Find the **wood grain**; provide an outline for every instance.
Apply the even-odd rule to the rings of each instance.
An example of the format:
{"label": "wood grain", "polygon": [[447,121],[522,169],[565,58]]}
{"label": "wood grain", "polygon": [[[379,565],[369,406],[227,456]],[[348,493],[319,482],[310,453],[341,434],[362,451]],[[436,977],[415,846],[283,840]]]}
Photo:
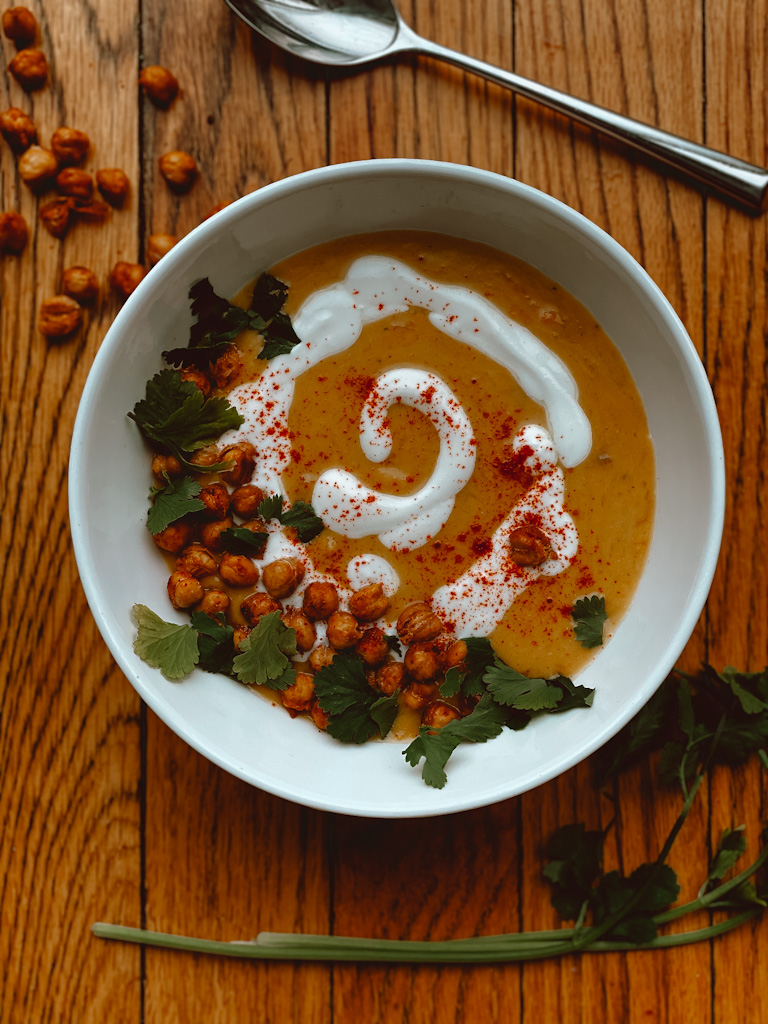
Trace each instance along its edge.
{"label": "wood grain", "polygon": [[[48,344],[35,328],[38,304],[56,291],[63,266],[91,265],[103,282],[116,259],[142,260],[151,232],[188,233],[214,207],[288,174],[330,162],[396,156],[457,161],[515,176],[575,206],[621,242],[656,280],[686,325],[712,379],[723,426],[729,498],[722,555],[707,611],[682,658],[689,669],[703,659],[757,669],[768,661],[768,537],[766,476],[768,403],[765,223],[709,199],[594,134],[453,68],[416,58],[347,76],[299,64],[254,36],[219,0],[131,0],[118,6],[108,0],[33,0],[51,67],[51,86],[28,96],[3,75],[1,101],[32,111],[44,144],[64,122],[86,130],[94,142],[87,167],[122,166],[133,181],[131,199],[102,226],[79,226],[61,243],[36,226],[37,200],[19,181],[10,149],[0,151],[3,209],[21,209],[33,230],[27,251],[0,266],[0,469],[4,483],[0,537],[5,584],[0,595],[0,823],[0,1021],[147,1024],[154,1022],[473,1022],[761,1022],[768,1018],[768,982],[758,968],[767,946],[764,922],[715,942],[664,953],[617,954],[524,965],[459,968],[252,964],[102,943],[90,937],[89,924],[99,919],[223,938],[249,938],[262,928],[408,938],[447,938],[556,925],[541,871],[543,843],[556,826],[583,819],[592,829],[609,825],[606,864],[628,870],[657,852],[678,808],[677,795],[660,791],[647,764],[603,786],[597,757],[522,798],[445,819],[375,822],[311,812],[252,789],[202,759],[143,707],[110,658],[89,615],[77,576],[67,526],[66,471],[72,424],[87,370],[118,305],[107,289],[79,334],[62,344]],[[767,163],[768,0],[442,0],[406,0],[401,12],[418,31],[442,43],[757,162]],[[758,768],[716,772],[672,854],[686,898],[699,888],[703,864],[722,827],[746,822],[754,850],[767,793]],[[182,92],[168,111],[156,110],[135,88],[139,68],[156,62],[174,69]],[[187,195],[172,194],[157,172],[160,154],[180,147],[195,156],[201,176]]]}

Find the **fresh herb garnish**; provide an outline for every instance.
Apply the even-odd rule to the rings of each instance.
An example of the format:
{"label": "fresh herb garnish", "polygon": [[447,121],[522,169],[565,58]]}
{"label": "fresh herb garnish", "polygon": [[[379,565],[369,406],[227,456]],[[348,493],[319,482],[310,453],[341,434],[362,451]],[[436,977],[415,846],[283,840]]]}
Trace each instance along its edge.
{"label": "fresh herb garnish", "polygon": [[276,690],[284,690],[296,681],[296,670],[292,667],[290,659],[297,655],[296,634],[295,629],[285,626],[280,617],[280,613],[276,611],[262,616],[254,628],[240,645],[240,653],[234,658],[233,667],[234,673],[241,682],[251,685],[260,684]]}
{"label": "fresh herb garnish", "polygon": [[308,542],[320,534],[324,528],[323,521],[315,512],[311,504],[301,501],[297,501],[288,509],[284,510],[284,499],[282,495],[274,494],[265,498],[259,505],[256,513],[265,520],[276,519],[283,525],[293,527],[299,540],[304,543]]}
{"label": "fresh herb garnish", "polygon": [[575,636],[582,646],[586,648],[592,648],[603,645],[603,625],[607,618],[604,597],[596,595],[579,599],[574,603],[571,614],[575,624],[574,629]]}
{"label": "fresh herb garnish", "polygon": [[220,534],[219,539],[224,550],[234,554],[241,554],[258,558],[263,554],[269,535],[263,531],[253,531],[243,527],[234,526],[226,529]]}
{"label": "fresh herb garnish", "polygon": [[202,510],[206,505],[195,496],[201,491],[201,484],[187,475],[173,481],[166,475],[166,486],[152,492],[153,503],[149,510],[147,518],[147,527],[153,535],[160,533],[172,523],[189,513]]}
{"label": "fresh herb garnish", "polygon": [[146,606],[138,603],[133,608],[133,617],[138,629],[138,634],[133,646],[136,654],[149,665],[159,669],[169,680],[178,680],[190,674],[200,660],[197,639],[197,632],[192,626],[164,621]]}
{"label": "fresh herb garnish", "polygon": [[397,712],[397,695],[383,697],[368,684],[362,662],[353,651],[343,651],[336,654],[332,664],[323,667],[314,677],[315,691],[320,706],[329,716],[327,733],[342,742],[361,744],[380,732],[383,738],[390,731]]}
{"label": "fresh herb garnish", "polygon": [[557,686],[550,683],[545,678],[527,677],[508,666],[497,658],[494,664],[486,672],[483,678],[488,690],[497,703],[519,710],[532,712],[551,711],[562,697],[562,692]]}
{"label": "fresh herb garnish", "polygon": [[495,656],[491,643],[487,638],[475,637],[467,637],[463,641],[467,649],[467,654],[462,666],[454,666],[446,672],[445,679],[440,688],[442,697],[450,697],[460,693],[466,697],[476,696],[484,692],[483,677],[488,668],[494,664]]}
{"label": "fresh herb garnish", "polygon": [[218,672],[229,675],[233,675],[233,660],[236,653],[233,640],[234,628],[226,622],[225,616],[221,611],[214,616],[195,611],[191,619],[191,624],[198,634],[199,667],[210,672]]}

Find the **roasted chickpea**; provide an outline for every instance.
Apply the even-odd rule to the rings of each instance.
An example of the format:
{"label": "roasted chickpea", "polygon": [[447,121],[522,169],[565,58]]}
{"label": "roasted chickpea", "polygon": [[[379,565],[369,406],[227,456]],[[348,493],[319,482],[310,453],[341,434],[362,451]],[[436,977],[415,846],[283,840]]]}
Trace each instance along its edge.
{"label": "roasted chickpea", "polygon": [[220,535],[233,526],[233,521],[231,517],[224,518],[202,523],[200,531],[201,540],[206,547],[213,551],[218,551],[222,550],[223,542]]}
{"label": "roasted chickpea", "polygon": [[244,641],[251,632],[251,628],[247,626],[235,626],[233,634],[233,643],[236,650],[240,650]]}
{"label": "roasted chickpea", "polygon": [[316,631],[314,626],[300,610],[295,608],[290,608],[282,613],[281,618],[284,624],[296,632],[296,645],[299,652],[304,653],[312,649],[316,640]]}
{"label": "roasted chickpea", "polygon": [[195,530],[194,524],[189,521],[182,519],[171,524],[162,531],[153,535],[153,540],[158,547],[165,551],[176,554],[189,544],[193,537]]}
{"label": "roasted chickpea", "polygon": [[406,607],[397,620],[396,629],[399,636],[406,644],[416,642],[433,640],[439,635],[443,628],[442,622],[427,604],[423,602],[415,602]]}
{"label": "roasted chickpea", "polygon": [[88,200],[74,199],[73,212],[79,220],[90,223],[100,223],[106,219],[109,215],[110,209],[108,205],[100,200],[92,199]]}
{"label": "roasted chickpea", "polygon": [[118,261],[114,266],[110,275],[110,283],[114,291],[122,298],[127,298],[136,288],[146,275],[144,267],[139,264],[130,263],[125,261]]}
{"label": "roasted chickpea", "polygon": [[264,491],[256,485],[246,484],[235,489],[231,495],[231,502],[232,508],[235,514],[244,519],[254,518],[258,516],[258,507],[264,499]]}
{"label": "roasted chickpea", "polygon": [[160,260],[164,256],[178,243],[178,237],[168,234],[159,233],[148,236],[146,253],[150,266],[155,266]]}
{"label": "roasted chickpea", "polygon": [[230,599],[226,592],[217,588],[206,589],[202,599],[197,606],[197,610],[213,617],[219,614],[226,614],[230,606]]}
{"label": "roasted chickpea", "polygon": [[200,515],[208,519],[226,519],[229,513],[230,499],[228,490],[224,484],[214,483],[202,488],[196,496],[205,505],[205,509],[200,511]]}
{"label": "roasted chickpea", "polygon": [[76,164],[83,160],[88,153],[90,146],[90,140],[88,135],[79,129],[63,126],[55,131],[51,138],[51,148],[58,160],[63,165]]}
{"label": "roasted chickpea", "polygon": [[336,611],[329,616],[327,624],[327,640],[335,650],[343,650],[354,646],[360,639],[362,634],[358,622],[350,612],[342,611]]}
{"label": "roasted chickpea", "polygon": [[281,692],[281,698],[284,706],[295,711],[309,711],[314,700],[315,696],[313,675],[305,672],[298,672],[294,683]]}
{"label": "roasted chickpea", "polygon": [[349,604],[350,610],[358,620],[368,622],[380,618],[388,609],[390,602],[383,590],[381,583],[372,583],[362,588],[351,596]]}
{"label": "roasted chickpea", "polygon": [[267,593],[276,598],[282,598],[287,597],[294,592],[303,579],[305,572],[304,566],[298,559],[291,558],[287,559],[279,559],[264,566],[262,573],[262,580]]}
{"label": "roasted chickpea", "polygon": [[439,695],[439,689],[437,685],[433,683],[423,682],[416,681],[407,686],[402,692],[402,700],[405,705],[414,710],[421,710],[433,701]]}
{"label": "roasted chickpea", "polygon": [[76,301],[65,295],[57,295],[43,302],[40,309],[38,328],[43,335],[53,338],[64,337],[71,334],[81,325],[83,318],[83,310]]}
{"label": "roasted chickpea", "polygon": [[39,218],[48,232],[55,237],[61,239],[67,234],[71,221],[73,200],[68,197],[61,197],[43,204],[39,209]]}
{"label": "roasted chickpea", "polygon": [[332,664],[336,653],[333,649],[326,645],[321,644],[310,653],[309,662],[315,672],[319,672],[322,668]]}
{"label": "roasted chickpea", "polygon": [[442,666],[444,671],[448,671],[450,668],[457,667],[463,668],[466,657],[468,652],[466,643],[462,640],[458,640],[451,643],[442,654]]}
{"label": "roasted chickpea", "polygon": [[383,631],[375,626],[365,630],[356,645],[356,652],[365,664],[374,667],[385,661],[389,653],[389,648]]}
{"label": "roasted chickpea", "polygon": [[218,387],[224,389],[233,382],[236,377],[242,370],[242,360],[235,346],[228,346],[211,366],[211,372]]}
{"label": "roasted chickpea", "polygon": [[46,56],[42,51],[35,49],[21,49],[9,63],[8,68],[20,86],[27,92],[38,90],[45,85],[48,75],[48,64]]}
{"label": "roasted chickpea", "polygon": [[202,600],[204,593],[202,585],[195,577],[183,571],[175,571],[168,580],[167,588],[169,597],[174,607],[180,609],[191,607]]}
{"label": "roasted chickpea", "polygon": [[18,255],[24,250],[28,240],[28,229],[25,219],[20,213],[12,211],[0,213],[0,251],[6,254]]}
{"label": "roasted chickpea", "polygon": [[182,380],[193,383],[203,394],[206,398],[210,396],[212,388],[211,380],[204,371],[196,367],[185,367],[180,370]]}
{"label": "roasted chickpea", "polygon": [[93,191],[93,180],[90,174],[80,168],[66,167],[56,176],[56,187],[61,194],[86,200],[91,198]]}
{"label": "roasted chickpea", "polygon": [[143,68],[139,76],[139,82],[145,94],[153,103],[162,108],[167,108],[176,96],[179,88],[179,83],[171,71],[163,66],[154,65]]}
{"label": "roasted chickpea", "polygon": [[392,662],[380,666],[376,671],[374,678],[374,687],[386,695],[391,695],[403,687],[406,680],[406,672],[403,664],[399,662]]}
{"label": "roasted chickpea", "polygon": [[509,534],[510,556],[513,562],[523,567],[531,567],[538,566],[551,557],[552,552],[550,540],[546,534],[533,524],[526,524],[515,529]]}
{"label": "roasted chickpea", "polygon": [[11,107],[0,114],[0,132],[13,151],[19,153],[24,152],[29,146],[37,141],[37,134],[35,126],[28,114],[19,108]]}
{"label": "roasted chickpea", "polygon": [[339,598],[337,590],[333,584],[326,582],[312,582],[306,588],[303,596],[302,609],[304,613],[310,620],[315,621],[326,619],[339,608]]}
{"label": "roasted chickpea", "polygon": [[188,461],[197,466],[202,470],[220,461],[219,451],[217,445],[210,445],[197,450],[190,456]]}
{"label": "roasted chickpea", "polygon": [[110,205],[117,207],[122,206],[130,191],[130,182],[125,172],[118,168],[107,168],[96,171],[96,182],[99,192]]}
{"label": "roasted chickpea", "polygon": [[26,185],[32,189],[44,188],[55,176],[58,170],[58,161],[52,152],[37,145],[32,145],[19,157],[18,164],[19,175]]}
{"label": "roasted chickpea", "polygon": [[217,570],[216,562],[210,551],[201,544],[193,544],[183,550],[176,561],[176,569],[198,578],[215,574]]}
{"label": "roasted chickpea", "polygon": [[198,173],[197,164],[191,155],[183,151],[171,151],[160,157],[159,162],[160,172],[171,188],[178,192],[185,192],[190,189]]}
{"label": "roasted chickpea", "polygon": [[[93,301],[98,296],[99,288],[98,279],[91,269],[81,266],[74,266],[65,269],[62,274],[61,288],[62,292],[82,304]],[[177,466],[179,461],[173,459]]]}
{"label": "roasted chickpea", "polygon": [[2,11],[2,28],[6,37],[15,43],[18,49],[29,47],[34,41],[37,33],[37,21],[33,13],[27,7],[19,6]]}
{"label": "roasted chickpea", "polygon": [[321,707],[316,699],[310,707],[310,713],[312,720],[318,729],[325,731],[327,727],[329,716]]}
{"label": "roasted chickpea", "polygon": [[257,592],[246,597],[242,602],[240,606],[241,611],[248,624],[254,627],[264,615],[277,611],[282,611],[282,604],[275,600],[265,593]]}
{"label": "roasted chickpea", "polygon": [[182,467],[176,458],[171,455],[156,454],[153,458],[152,465],[152,472],[157,479],[164,482],[165,474],[170,478],[182,476]]}
{"label": "roasted chickpea", "polygon": [[457,720],[461,717],[460,713],[456,708],[441,700],[436,700],[427,706],[422,717],[422,725],[426,726],[433,729],[441,729],[451,721]]}
{"label": "roasted chickpea", "polygon": [[255,585],[259,578],[259,569],[251,559],[244,555],[227,553],[222,555],[219,567],[219,574],[223,580],[231,586],[238,587],[249,587]]}
{"label": "roasted chickpea", "polygon": [[221,453],[220,458],[222,462],[233,462],[232,467],[221,474],[224,479],[234,487],[247,483],[253,474],[255,467],[256,448],[248,442],[244,441],[226,447]]}
{"label": "roasted chickpea", "polygon": [[407,649],[404,660],[405,670],[416,680],[422,682],[433,679],[439,673],[441,666],[440,652],[435,644],[428,642],[419,642],[413,644]]}

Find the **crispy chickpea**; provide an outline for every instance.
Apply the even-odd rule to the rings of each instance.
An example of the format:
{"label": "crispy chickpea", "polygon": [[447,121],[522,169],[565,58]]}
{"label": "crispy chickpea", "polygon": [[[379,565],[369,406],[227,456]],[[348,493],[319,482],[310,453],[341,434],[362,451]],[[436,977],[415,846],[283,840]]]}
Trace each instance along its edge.
{"label": "crispy chickpea", "polygon": [[206,589],[202,599],[197,606],[197,610],[213,617],[219,614],[226,614],[230,606],[230,598],[223,590],[216,588]]}
{"label": "crispy chickpea", "polygon": [[263,616],[276,611],[282,611],[282,605],[265,593],[257,592],[246,597],[240,605],[240,609],[244,617],[249,625],[255,626]]}
{"label": "crispy chickpea", "polygon": [[211,372],[218,387],[222,389],[226,388],[242,370],[242,360],[235,346],[228,346],[224,351],[211,366]]}
{"label": "crispy chickpea", "polygon": [[182,519],[171,524],[162,531],[153,535],[153,539],[158,548],[173,554],[177,554],[192,541],[195,530],[194,524],[189,521]]}
{"label": "crispy chickpea", "polygon": [[228,490],[224,484],[214,483],[202,488],[196,496],[205,505],[205,509],[200,511],[200,515],[208,519],[226,519],[229,513],[230,498]]}
{"label": "crispy chickpea", "polygon": [[358,622],[350,612],[342,611],[335,611],[329,616],[327,624],[327,640],[335,650],[343,650],[354,646],[360,639],[362,635]]}
{"label": "crispy chickpea", "polygon": [[248,626],[235,626],[233,634],[233,643],[236,650],[240,650],[244,641],[251,632],[251,628]]}
{"label": "crispy chickpea", "polygon": [[8,39],[14,42],[19,50],[28,47],[34,42],[37,32],[37,21],[33,13],[27,7],[18,6],[4,10],[2,14],[2,26],[3,32]]}
{"label": "crispy chickpea", "polygon": [[33,122],[26,112],[16,107],[11,107],[0,114],[0,132],[13,151],[19,153],[23,152],[31,145],[37,141],[37,133]]}
{"label": "crispy chickpea", "polygon": [[145,94],[153,103],[162,108],[167,108],[176,96],[179,88],[179,84],[176,78],[170,70],[162,66],[156,65],[144,67],[139,76],[139,82]]}
{"label": "crispy chickpea", "polygon": [[322,731],[326,731],[329,718],[328,713],[323,710],[316,699],[310,707],[310,715],[316,727]]}
{"label": "crispy chickpea", "polygon": [[167,588],[169,597],[174,607],[178,609],[184,609],[196,604],[202,600],[204,594],[203,587],[197,579],[184,571],[175,571],[168,580]]}
{"label": "crispy chickpea", "polygon": [[228,553],[223,553],[219,566],[219,574],[223,580],[231,586],[238,587],[249,587],[255,585],[259,578],[259,569],[252,560],[245,555]]}
{"label": "crispy chickpea", "polygon": [[358,655],[367,666],[375,667],[385,661],[389,653],[389,649],[384,632],[376,627],[365,629],[355,648]]}
{"label": "crispy chickpea", "polygon": [[73,213],[81,220],[90,223],[100,223],[106,219],[109,215],[110,210],[107,204],[95,199],[84,200],[78,199],[74,199]]}
{"label": "crispy chickpea", "polygon": [[121,207],[130,192],[130,182],[124,171],[119,168],[107,168],[96,171],[96,183],[100,193],[109,204],[115,207]]}
{"label": "crispy chickpea", "polygon": [[291,558],[287,559],[279,559],[264,566],[262,573],[262,579],[265,589],[273,598],[285,598],[292,594],[303,579],[305,572],[304,566],[298,559]]}
{"label": "crispy chickpea", "polygon": [[333,584],[326,582],[313,582],[308,585],[304,592],[302,606],[303,613],[311,620],[316,621],[326,619],[339,609],[339,598],[337,590]]}
{"label": "crispy chickpea", "polygon": [[19,175],[26,185],[32,189],[43,188],[55,177],[59,165],[54,153],[37,145],[32,145],[19,157],[18,164]]}
{"label": "crispy chickpea", "polygon": [[396,629],[399,637],[407,644],[435,639],[443,629],[442,622],[427,604],[423,602],[415,602],[406,607],[397,620]]}
{"label": "crispy chickpea", "polygon": [[399,662],[392,662],[380,666],[376,671],[374,678],[374,687],[386,695],[391,695],[401,688],[407,679],[404,665]]}
{"label": "crispy chickpea", "polygon": [[178,192],[185,192],[190,189],[198,173],[197,164],[191,155],[183,151],[178,150],[165,153],[159,160],[160,172],[171,188]]}
{"label": "crispy chickpea", "polygon": [[381,583],[372,583],[362,588],[352,595],[349,604],[350,610],[358,620],[368,622],[380,618],[388,609],[390,602],[383,590]]}
{"label": "crispy chickpea", "polygon": [[[81,304],[91,302],[98,296],[99,290],[98,279],[91,269],[81,266],[74,266],[65,269],[62,274],[61,289],[63,293],[73,298]],[[178,462],[174,459],[178,467]]]}
{"label": "crispy chickpea", "polygon": [[427,706],[422,717],[422,725],[426,726],[433,729],[441,729],[451,721],[457,720],[462,716],[456,708],[441,700],[436,700]]}
{"label": "crispy chickpea", "polygon": [[157,454],[153,456],[152,465],[152,472],[159,481],[164,481],[165,474],[170,478],[178,477],[182,475],[182,467],[176,458],[171,455]]}
{"label": "crispy chickpea", "polygon": [[253,474],[255,467],[256,450],[253,445],[244,441],[226,447],[221,453],[221,461],[233,463],[232,467],[221,474],[223,478],[234,487],[247,483]]}
{"label": "crispy chickpea", "polygon": [[43,335],[52,338],[64,337],[71,334],[81,325],[83,318],[83,310],[76,301],[65,295],[57,295],[43,302],[40,309],[38,328]]}
{"label": "crispy chickpea", "polygon": [[327,645],[321,644],[310,653],[309,662],[314,671],[318,672],[323,668],[333,663],[336,652]]}
{"label": "crispy chickpea", "polygon": [[298,672],[294,683],[281,692],[281,698],[284,706],[295,711],[309,711],[314,700],[315,696],[313,675],[305,672]]}
{"label": "crispy chickpea", "polygon": [[121,297],[125,299],[133,292],[146,275],[144,267],[139,264],[135,264],[124,261],[118,261],[114,266],[110,274],[110,283],[115,292]]}
{"label": "crispy chickpea", "polygon": [[39,209],[39,218],[48,232],[55,237],[60,239],[65,236],[70,226],[72,213],[72,199],[68,197],[61,197],[43,204]]}
{"label": "crispy chickpea", "polygon": [[221,536],[226,530],[232,528],[234,522],[230,516],[223,519],[218,519],[208,522],[203,523],[200,530],[201,540],[206,547],[213,551],[220,551],[223,547],[223,542]]}
{"label": "crispy chickpea", "polygon": [[90,138],[84,131],[66,126],[63,126],[55,131],[51,138],[51,149],[61,164],[66,165],[79,163],[87,156],[90,146]]}
{"label": "crispy chickpea", "polygon": [[256,485],[246,484],[235,489],[231,495],[231,503],[233,512],[241,518],[246,519],[258,517],[258,507],[264,499],[264,491]]}
{"label": "crispy chickpea", "polygon": [[56,187],[61,194],[86,200],[91,198],[93,191],[93,180],[90,174],[80,168],[72,167],[66,167],[58,173],[56,180]]}
{"label": "crispy chickpea", "polygon": [[185,367],[180,370],[182,380],[193,383],[203,394],[206,398],[210,396],[212,388],[211,380],[204,371],[196,367]]}
{"label": "crispy chickpea", "polygon": [[14,211],[10,211],[0,214],[0,251],[6,254],[18,255],[24,250],[28,240],[28,229],[25,218],[19,213]]}
{"label": "crispy chickpea", "polygon": [[513,562],[523,567],[530,567],[539,566],[550,557],[552,552],[550,540],[546,534],[533,524],[526,524],[515,529],[509,534],[510,556]]}
{"label": "crispy chickpea", "polygon": [[42,51],[35,49],[21,49],[9,63],[8,68],[20,86],[27,92],[38,90],[45,85],[48,77],[48,64],[46,56]]}
{"label": "crispy chickpea", "polygon": [[198,578],[215,574],[217,570],[216,562],[210,551],[201,544],[194,544],[187,547],[181,552],[176,561],[176,569]]}
{"label": "crispy chickpea", "polygon": [[468,652],[466,643],[462,640],[458,640],[451,643],[442,654],[442,669],[447,672],[450,668],[457,667],[463,668],[466,657]]}
{"label": "crispy chickpea", "polygon": [[416,681],[424,682],[432,679],[439,673],[441,666],[440,652],[435,644],[428,642],[419,642],[411,645],[406,652],[404,660],[405,669]]}
{"label": "crispy chickpea", "polygon": [[413,682],[402,691],[402,700],[405,705],[414,710],[422,710],[436,698],[439,692],[438,686],[434,683],[422,682]]}
{"label": "crispy chickpea", "polygon": [[217,445],[209,445],[195,451],[189,458],[190,462],[202,470],[220,461],[219,452]]}
{"label": "crispy chickpea", "polygon": [[300,610],[295,608],[290,608],[282,613],[281,619],[286,626],[295,630],[296,636],[296,645],[299,652],[304,653],[312,649],[316,640],[316,631],[314,626]]}
{"label": "crispy chickpea", "polygon": [[148,260],[151,266],[155,266],[160,260],[164,256],[178,243],[178,237],[168,234],[162,233],[158,233],[148,236],[146,253]]}

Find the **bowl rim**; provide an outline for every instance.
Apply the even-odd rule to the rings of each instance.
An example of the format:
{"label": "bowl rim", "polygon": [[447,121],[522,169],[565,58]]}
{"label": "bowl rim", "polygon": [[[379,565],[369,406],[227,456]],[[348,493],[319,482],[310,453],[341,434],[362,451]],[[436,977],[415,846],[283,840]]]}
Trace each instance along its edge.
{"label": "bowl rim", "polygon": [[[269,793],[315,809],[363,817],[390,818],[425,817],[457,813],[521,795],[553,779],[587,758],[617,733],[644,706],[669,673],[690,637],[705,603],[716,570],[725,514],[725,464],[721,430],[713,395],[703,363],[682,322],[664,293],[632,255],[603,229],[561,201],[529,185],[491,171],[443,161],[402,158],[387,158],[340,163],[306,170],[268,184],[230,204],[183,237],[132,293],[109,327],[90,368],[77,411],[70,448],[68,497],[72,542],[79,575],[93,619],[118,666],[145,703],[175,733],[199,753],[234,776]],[[291,785],[276,784],[272,778],[260,779],[257,771],[243,771],[191,733],[168,712],[123,656],[122,643],[113,633],[98,600],[98,590],[87,539],[82,529],[87,429],[93,411],[104,364],[140,305],[161,295],[167,278],[172,277],[178,260],[248,212],[284,195],[321,185],[381,175],[392,177],[422,175],[486,185],[518,196],[542,210],[546,210],[585,237],[628,274],[655,309],[674,338],[702,418],[711,482],[708,495],[709,527],[694,580],[674,636],[659,657],[654,680],[580,750],[550,766],[531,783],[496,787],[492,793],[455,799],[437,808],[381,810],[338,797],[320,799]],[[433,792],[427,786],[425,796]]]}

